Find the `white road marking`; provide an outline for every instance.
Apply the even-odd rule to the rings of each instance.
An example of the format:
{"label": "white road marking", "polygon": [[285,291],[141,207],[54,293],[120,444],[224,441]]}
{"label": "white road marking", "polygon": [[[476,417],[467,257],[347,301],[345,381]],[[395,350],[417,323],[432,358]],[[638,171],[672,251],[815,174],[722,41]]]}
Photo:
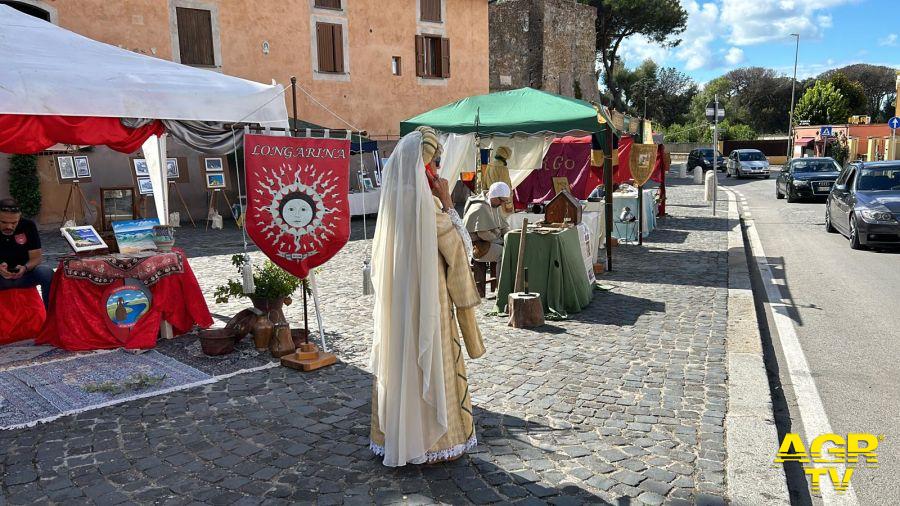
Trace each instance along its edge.
{"label": "white road marking", "polygon": [[[800,418],[808,441],[820,434],[833,433],[823,404],[795,329],[793,321],[788,314],[788,305],[783,300],[777,283],[767,262],[767,258],[753,220],[744,222],[751,245],[752,255],[761,275],[766,297],[765,303],[771,310],[779,338],[800,413]],[[842,495],[836,492],[828,479],[821,479],[821,494],[823,502],[826,506],[835,505],[859,505],[852,483]],[[844,466],[838,466],[840,476],[844,476]]]}

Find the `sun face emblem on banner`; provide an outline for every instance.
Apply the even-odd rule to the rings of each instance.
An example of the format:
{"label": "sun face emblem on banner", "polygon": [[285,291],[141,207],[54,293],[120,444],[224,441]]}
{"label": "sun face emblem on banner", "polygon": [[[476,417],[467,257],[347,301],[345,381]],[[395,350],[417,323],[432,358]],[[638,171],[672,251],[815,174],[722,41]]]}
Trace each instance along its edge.
{"label": "sun face emblem on banner", "polygon": [[[280,171],[272,171],[264,176],[257,193],[262,195],[261,201],[266,202],[271,197],[271,203],[260,206],[258,211],[271,214],[271,221],[263,226],[262,230],[268,238],[274,235],[275,240],[286,239],[293,242],[296,251],[280,251],[279,255],[289,259],[299,259],[309,256],[330,239],[337,235],[337,223],[333,220],[327,220],[328,216],[338,211],[336,207],[327,206],[322,195],[328,195],[336,190],[336,181],[323,180],[321,176],[311,185],[303,184],[298,178],[286,185],[282,179],[290,172],[290,167],[282,167]],[[304,236],[309,236],[309,240],[304,242]],[[339,199],[333,204],[341,204]],[[305,169],[310,172],[312,166]]]}
{"label": "sun face emblem on banner", "polygon": [[246,136],[245,144],[248,198],[247,231],[256,244],[277,264],[298,277],[305,277],[310,269],[322,264],[334,255],[349,239],[349,205],[348,200],[349,142],[331,139],[254,136]]}

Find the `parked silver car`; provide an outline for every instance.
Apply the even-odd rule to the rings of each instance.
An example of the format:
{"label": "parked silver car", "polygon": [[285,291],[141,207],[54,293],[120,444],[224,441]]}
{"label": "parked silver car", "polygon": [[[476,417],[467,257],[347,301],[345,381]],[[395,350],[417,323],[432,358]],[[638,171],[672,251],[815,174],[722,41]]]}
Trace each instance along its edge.
{"label": "parked silver car", "polygon": [[826,202],[825,227],[828,232],[839,232],[848,237],[851,249],[863,249],[869,246],[900,246],[900,161],[882,161],[880,162],[860,162],[852,163],[845,167],[832,189]]}
{"label": "parked silver car", "polygon": [[766,157],[761,151],[754,149],[739,149],[731,152],[726,163],[726,177],[734,176],[740,178],[747,176],[764,176],[767,180],[770,176],[769,162]]}

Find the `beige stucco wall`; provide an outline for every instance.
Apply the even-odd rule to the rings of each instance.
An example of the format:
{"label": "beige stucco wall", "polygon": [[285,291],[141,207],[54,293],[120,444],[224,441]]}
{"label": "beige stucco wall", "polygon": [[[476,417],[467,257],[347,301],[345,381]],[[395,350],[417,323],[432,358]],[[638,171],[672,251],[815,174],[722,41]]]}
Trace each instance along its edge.
{"label": "beige stucco wall", "polygon": [[[312,39],[311,0],[246,1],[239,0],[52,0],[45,3],[56,9],[60,26],[94,39],[160,58],[173,59],[173,21],[169,17],[175,6],[207,6],[214,9],[220,46],[221,72],[266,83],[273,80],[286,85],[291,75],[319,101],[352,124],[376,136],[398,135],[400,120],[470,95],[488,93],[488,9],[486,0],[445,0],[445,19],[443,24],[424,24],[417,22],[417,0],[365,1],[344,0],[345,13],[336,14],[316,8],[312,15],[347,22],[349,79],[339,81],[314,79],[311,46]],[[444,80],[421,80],[415,76],[415,33],[440,33],[451,41],[451,78]],[[310,100],[301,91],[298,95],[299,116],[303,119],[335,128],[345,127],[340,121]],[[391,56],[402,57],[402,76],[391,75]],[[263,41],[269,42],[270,54],[262,54]],[[291,108],[290,98],[285,96],[289,112]]]}

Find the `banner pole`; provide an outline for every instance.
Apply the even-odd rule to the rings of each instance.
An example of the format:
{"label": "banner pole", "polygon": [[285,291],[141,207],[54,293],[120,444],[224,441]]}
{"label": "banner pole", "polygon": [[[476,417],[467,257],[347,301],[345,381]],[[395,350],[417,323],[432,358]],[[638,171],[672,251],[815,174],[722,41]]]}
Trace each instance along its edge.
{"label": "banner pole", "polygon": [[298,120],[297,113],[297,105],[296,86],[297,80],[295,76],[291,76],[290,80],[291,82],[292,99],[293,119],[293,125],[291,125],[291,135],[292,137],[296,136]]}

